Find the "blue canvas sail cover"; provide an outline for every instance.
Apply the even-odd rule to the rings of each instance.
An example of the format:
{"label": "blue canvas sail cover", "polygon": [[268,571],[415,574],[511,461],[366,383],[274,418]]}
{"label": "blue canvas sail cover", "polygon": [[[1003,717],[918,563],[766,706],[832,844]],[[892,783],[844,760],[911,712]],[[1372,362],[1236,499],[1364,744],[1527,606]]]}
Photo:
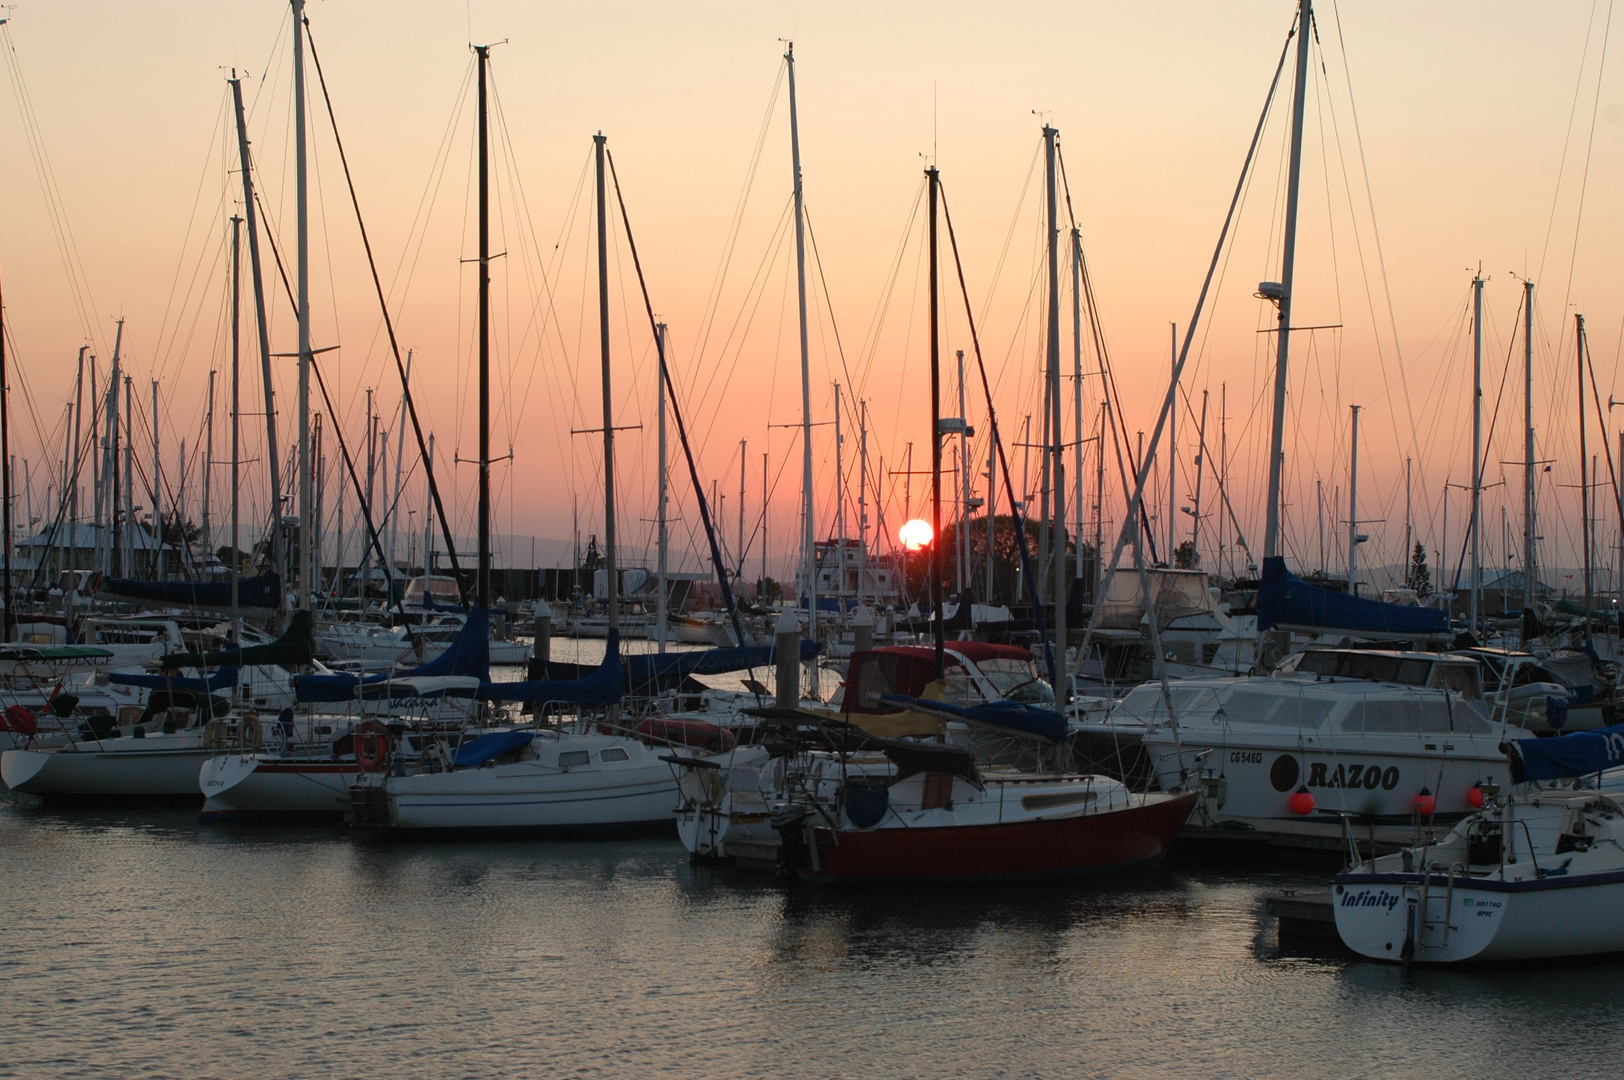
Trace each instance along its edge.
{"label": "blue canvas sail cover", "polygon": [[[725,647],[680,652],[637,654],[621,658],[623,680],[628,693],[641,694],[676,688],[688,675],[715,675],[754,668],[771,669],[776,659],[774,646],[753,646],[748,648]],[[546,665],[543,673],[555,679],[577,679],[591,675],[596,669],[585,666],[554,661]],[[820,643],[804,639],[800,643],[799,657],[803,662],[815,659],[820,653]]]}
{"label": "blue canvas sail cover", "polygon": [[611,629],[606,640],[604,661],[592,672],[581,678],[561,680],[536,680],[508,683],[493,683],[488,681],[481,686],[481,696],[494,702],[549,703],[595,705],[618,703],[622,698],[622,665],[619,653],[619,635],[617,630]]}
{"label": "blue canvas sail cover", "polygon": [[453,759],[453,766],[460,768],[472,768],[530,743],[535,738],[536,732],[532,730],[508,730],[488,733],[460,746]]}
{"label": "blue canvas sail cover", "polygon": [[1038,706],[1006,700],[963,706],[940,701],[893,694],[883,694],[881,700],[932,714],[977,723],[1011,733],[1039,738],[1051,743],[1058,743],[1066,737],[1066,724],[1064,718],[1052,710]]}
{"label": "blue canvas sail cover", "polygon": [[[230,581],[139,580],[108,577],[101,580],[99,591],[115,598],[154,605],[229,610],[232,602]],[[278,610],[281,603],[281,584],[279,574],[270,573],[238,579],[238,606],[242,608]]]}
{"label": "blue canvas sail cover", "polygon": [[108,682],[118,685],[126,685],[152,690],[182,690],[194,693],[207,694],[226,687],[237,685],[239,669],[235,666],[225,666],[206,678],[181,677],[158,674],[143,674],[108,672]]}
{"label": "blue canvas sail cover", "polygon": [[302,702],[343,702],[355,700],[361,687],[413,678],[468,677],[489,681],[489,613],[486,609],[472,608],[458,634],[442,653],[421,665],[399,674],[383,673],[363,677],[348,673],[299,675],[294,678],[297,701]]}
{"label": "blue canvas sail cover", "polygon": [[1513,783],[1571,778],[1595,774],[1624,764],[1624,724],[1554,737],[1518,739],[1501,745],[1510,763]]}
{"label": "blue canvas sail cover", "polygon": [[1432,609],[1392,604],[1320,588],[1295,576],[1287,569],[1283,557],[1265,558],[1257,599],[1258,630],[1265,631],[1278,627],[1316,631],[1341,630],[1354,635],[1408,638],[1448,635],[1449,630],[1444,613]]}

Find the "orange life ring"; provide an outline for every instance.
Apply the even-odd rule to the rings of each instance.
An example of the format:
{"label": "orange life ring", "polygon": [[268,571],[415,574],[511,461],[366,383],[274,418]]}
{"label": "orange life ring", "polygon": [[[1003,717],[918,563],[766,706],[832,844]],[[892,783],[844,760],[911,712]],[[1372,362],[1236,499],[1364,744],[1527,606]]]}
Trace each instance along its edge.
{"label": "orange life ring", "polygon": [[37,732],[37,719],[34,713],[26,707],[19,705],[12,705],[5,709],[4,714],[5,726],[16,733],[27,736],[34,736]]}
{"label": "orange life ring", "polygon": [[390,753],[389,732],[379,721],[369,719],[361,722],[354,730],[353,737],[354,750],[358,766],[364,771],[373,772],[383,771],[387,767]]}

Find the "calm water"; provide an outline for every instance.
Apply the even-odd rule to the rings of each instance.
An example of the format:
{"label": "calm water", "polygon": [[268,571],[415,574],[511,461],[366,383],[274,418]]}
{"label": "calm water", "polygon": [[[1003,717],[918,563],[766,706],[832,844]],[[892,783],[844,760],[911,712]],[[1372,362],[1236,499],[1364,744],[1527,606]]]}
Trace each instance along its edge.
{"label": "calm water", "polygon": [[1618,1005],[1624,998],[1624,965],[1477,973],[1419,972],[1341,960],[1281,958],[1261,914],[1264,891],[1320,881],[1317,873],[1239,872],[1188,862],[1106,886],[838,893],[772,886],[689,865],[677,841],[408,846],[357,838],[341,830],[200,829],[186,811],[43,811],[0,795],[0,979],[7,1017],[0,1041],[0,1076],[229,1077],[1126,1077],[1617,1076],[1624,1069]]}

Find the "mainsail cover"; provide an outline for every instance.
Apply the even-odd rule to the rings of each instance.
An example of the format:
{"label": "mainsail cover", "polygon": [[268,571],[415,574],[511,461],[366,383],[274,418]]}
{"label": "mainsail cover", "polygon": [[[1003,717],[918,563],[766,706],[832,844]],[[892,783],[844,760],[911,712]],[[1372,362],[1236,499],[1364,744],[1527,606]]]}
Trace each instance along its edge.
{"label": "mainsail cover", "polygon": [[306,609],[294,613],[281,637],[267,644],[242,648],[230,648],[207,653],[190,652],[170,654],[159,659],[161,667],[168,670],[190,667],[202,668],[228,666],[279,666],[290,669],[310,664],[314,657],[313,614]]}
{"label": "mainsail cover", "polygon": [[1065,719],[1053,710],[1033,705],[1005,700],[962,706],[942,701],[891,694],[881,695],[882,700],[928,713],[976,723],[1008,733],[1034,737],[1055,744],[1064,739],[1067,731]]}
{"label": "mainsail cover", "polygon": [[1514,740],[1501,745],[1511,765],[1511,778],[1514,783],[1572,778],[1595,774],[1624,764],[1624,724],[1548,738],[1531,738]]}
{"label": "mainsail cover", "polygon": [[619,653],[619,630],[610,629],[606,640],[604,660],[593,672],[581,678],[558,680],[535,680],[511,683],[486,682],[481,688],[481,696],[494,702],[581,704],[586,705],[618,703],[622,698],[622,665]]}
{"label": "mainsail cover", "polygon": [[442,653],[421,665],[399,674],[382,673],[364,677],[346,673],[299,675],[294,679],[297,699],[302,702],[342,702],[354,700],[360,687],[412,678],[470,677],[485,681],[489,680],[489,610],[472,607],[459,633]]}
{"label": "mainsail cover", "polygon": [[1323,589],[1298,578],[1287,569],[1283,557],[1265,558],[1257,599],[1258,629],[1263,632],[1277,627],[1313,631],[1344,631],[1357,636],[1399,638],[1446,636],[1450,631],[1443,612],[1427,608],[1391,604]]}
{"label": "mainsail cover", "polygon": [[[232,603],[230,581],[193,581],[171,580],[148,581],[139,579],[102,578],[98,592],[118,599],[153,605],[230,610]],[[242,608],[275,610],[281,606],[281,579],[275,572],[238,579],[238,606]]]}
{"label": "mainsail cover", "polygon": [[143,674],[108,672],[107,676],[110,683],[118,685],[126,685],[152,690],[184,691],[205,694],[237,684],[239,668],[227,665],[206,678],[196,678],[162,674]]}
{"label": "mainsail cover", "polygon": [[[747,648],[729,647],[657,654],[636,654],[622,658],[621,665],[626,692],[636,696],[677,688],[688,675],[714,675],[755,668],[770,670],[775,663],[775,648],[771,646],[752,646]],[[552,662],[544,666],[538,663],[532,667],[554,680],[577,679],[591,675],[597,668],[568,663]],[[802,639],[799,648],[800,661],[809,661],[819,656],[819,642]]]}

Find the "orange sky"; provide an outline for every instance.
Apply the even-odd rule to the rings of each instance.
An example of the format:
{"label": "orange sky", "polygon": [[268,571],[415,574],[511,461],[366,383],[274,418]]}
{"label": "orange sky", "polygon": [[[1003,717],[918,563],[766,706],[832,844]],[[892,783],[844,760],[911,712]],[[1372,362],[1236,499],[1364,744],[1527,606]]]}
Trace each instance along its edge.
{"label": "orange sky", "polygon": [[[597,442],[569,431],[600,422],[589,164],[592,132],[608,134],[706,478],[719,482],[730,547],[736,547],[739,440],[747,440],[747,533],[760,509],[762,452],[770,454],[769,572],[785,574],[793,553],[799,462],[799,410],[787,103],[778,38],[795,37],[807,203],[822,265],[813,267],[812,398],[819,420],[833,420],[833,381],[869,402],[871,471],[901,469],[910,439],[924,468],[929,399],[920,171],[934,155],[953,211],[1006,442],[1038,404],[1042,338],[1040,110],[1058,129],[1129,431],[1149,430],[1166,385],[1168,322],[1186,323],[1289,23],[1290,2],[1139,5],[442,4],[324,0],[308,9],[373,242],[447,483],[455,487],[458,535],[472,535],[473,469],[446,460],[475,453],[474,332],[474,202],[470,41],[491,41],[499,114],[493,223],[497,432],[498,532],[509,535],[501,562],[529,563],[529,536],[567,540],[577,504],[583,533],[601,528]],[[1480,263],[1486,276],[1485,419],[1500,404],[1485,493],[1485,544],[1503,562],[1502,519],[1520,536],[1520,478],[1499,463],[1521,456],[1517,272],[1538,278],[1534,425],[1540,431],[1542,533],[1564,565],[1577,559],[1573,311],[1587,315],[1603,403],[1615,394],[1624,290],[1624,89],[1601,60],[1610,11],[1606,3],[1323,5],[1308,107],[1296,321],[1343,326],[1295,341],[1288,439],[1288,553],[1303,570],[1319,565],[1314,480],[1347,496],[1348,404],[1362,404],[1359,498],[1367,564],[1402,558],[1405,458],[1411,457],[1417,534],[1434,551],[1443,543],[1443,484],[1470,478],[1469,280]],[[238,203],[224,69],[244,70],[261,186],[279,244],[291,253],[293,212],[287,7],[279,3],[35,3],[12,8],[0,162],[0,265],[18,376],[13,448],[32,463],[34,515],[46,513],[42,457],[59,460],[74,354],[88,340],[106,368],[115,316],[126,316],[126,361],[143,407],[158,376],[165,483],[175,484],[180,440],[196,451],[208,368],[223,365],[223,221]],[[1270,353],[1257,281],[1278,276],[1287,104],[1283,90],[1184,387],[1212,393],[1209,445],[1216,456],[1220,386],[1227,385],[1231,497],[1253,548],[1260,550]],[[349,436],[360,437],[365,387],[379,387],[382,424],[393,429],[398,393],[326,118],[313,119],[313,325]],[[648,543],[654,491],[654,386],[648,330],[622,239],[611,262],[617,423],[644,425],[621,436],[622,533],[633,548]],[[75,249],[70,276],[23,122],[19,86],[28,96]],[[815,429],[820,535],[831,532],[836,479],[833,429]],[[674,472],[674,543],[687,547],[697,514],[682,472]],[[276,360],[283,449],[294,423],[292,361]],[[272,289],[272,351],[295,347],[287,300]],[[948,294],[944,357],[970,344],[960,302]],[[1327,563],[1342,566],[1346,508],[1327,513]],[[880,477],[889,531],[901,521],[902,478]],[[1194,478],[1188,418],[1181,420],[1181,505]],[[1449,547],[1457,550],[1468,503],[1459,491],[1449,501]],[[848,428],[845,458],[854,509],[857,434]],[[266,484],[253,464],[244,494],[263,506]],[[1096,424],[1097,379],[1085,379],[1087,426]],[[1066,293],[1062,353],[1071,368],[1070,293]],[[1215,516],[1200,539],[1209,565],[1216,556]],[[971,393],[969,418],[985,436],[984,404]],[[224,405],[217,410],[217,458],[226,458]],[[254,417],[244,457],[263,456]],[[1616,546],[1617,513],[1603,512],[1603,531]],[[420,531],[421,484],[406,492]]]}

